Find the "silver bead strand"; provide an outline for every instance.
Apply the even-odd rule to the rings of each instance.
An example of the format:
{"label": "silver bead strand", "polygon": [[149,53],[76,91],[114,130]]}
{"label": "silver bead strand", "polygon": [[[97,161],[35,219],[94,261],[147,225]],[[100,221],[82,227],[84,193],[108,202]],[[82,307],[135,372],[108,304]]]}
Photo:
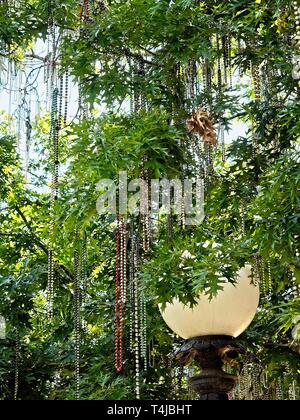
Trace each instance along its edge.
{"label": "silver bead strand", "polygon": [[260,276],[261,280],[260,284],[261,282],[262,295],[263,293],[264,298],[268,298],[268,289],[269,291],[268,276],[266,279],[265,266],[265,262],[262,258],[261,262],[260,271],[261,275]]}
{"label": "silver bead strand", "polygon": [[220,127],[220,131],[221,143],[222,161],[224,164],[226,161],[226,153],[225,136],[225,128],[223,124],[221,122]]}
{"label": "silver bead strand", "polygon": [[148,346],[148,361],[149,367],[154,368],[155,368],[155,354],[154,345],[154,341],[152,338]]}
{"label": "silver bead strand", "polygon": [[[81,333],[81,320],[80,307],[81,283],[80,257],[79,250],[75,248],[74,259],[75,272],[74,287],[74,320],[75,342],[75,396],[76,400],[80,400],[80,355]],[[76,236],[77,240],[75,246],[78,247],[78,238],[79,236],[77,231]]]}
{"label": "silver bead strand", "polygon": [[119,225],[118,227],[120,230],[120,277],[121,295],[121,299],[123,304],[127,303],[126,302],[127,294],[127,230],[125,218],[122,216],[119,222],[118,221]]}
{"label": "silver bead strand", "polygon": [[267,291],[269,299],[272,295],[273,287],[272,272],[271,263],[269,259],[268,264],[268,289]]}
{"label": "silver bead strand", "polygon": [[15,401],[18,400],[19,386],[19,378],[20,358],[20,336],[18,328],[16,331],[15,356],[15,369],[14,388],[14,399]]}
{"label": "silver bead strand", "polygon": [[140,305],[140,321],[141,341],[141,356],[144,362],[144,369],[146,372],[148,367],[147,358],[147,312],[146,301],[144,293],[141,294]]}
{"label": "silver bead strand", "polygon": [[242,199],[241,206],[241,226],[242,236],[245,236],[246,231],[245,224],[246,215],[245,208],[245,204],[243,200]]}
{"label": "silver bead strand", "polygon": [[134,337],[135,343],[134,341],[135,353],[135,366],[136,388],[136,399],[139,400],[140,398],[140,335],[139,312],[139,289],[137,272],[138,264],[137,248],[137,244],[135,242],[134,253],[134,277],[133,281],[134,285]]}
{"label": "silver bead strand", "polygon": [[47,296],[47,307],[48,317],[51,321],[53,318],[53,302],[54,282],[54,269],[53,252],[51,248],[49,248],[48,251],[48,275]]}

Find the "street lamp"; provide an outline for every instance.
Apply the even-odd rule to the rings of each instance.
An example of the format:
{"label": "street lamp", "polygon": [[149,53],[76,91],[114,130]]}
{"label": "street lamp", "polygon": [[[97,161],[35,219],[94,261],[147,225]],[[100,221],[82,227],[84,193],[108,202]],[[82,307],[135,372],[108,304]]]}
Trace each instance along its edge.
{"label": "street lamp", "polygon": [[225,373],[222,369],[224,362],[236,359],[242,350],[240,346],[235,339],[248,328],[254,317],[259,303],[259,287],[253,284],[252,268],[249,264],[238,271],[237,280],[235,285],[228,282],[224,283],[224,290],[219,292],[217,296],[210,301],[206,294],[201,294],[197,300],[197,305],[192,308],[184,305],[177,300],[167,305],[162,315],[168,326],[178,335],[186,340],[182,347],[177,352],[178,356],[184,363],[192,359],[199,363],[202,369],[201,374],[191,379],[192,387],[199,393],[202,400],[228,400],[228,395],[234,388],[238,377]]}

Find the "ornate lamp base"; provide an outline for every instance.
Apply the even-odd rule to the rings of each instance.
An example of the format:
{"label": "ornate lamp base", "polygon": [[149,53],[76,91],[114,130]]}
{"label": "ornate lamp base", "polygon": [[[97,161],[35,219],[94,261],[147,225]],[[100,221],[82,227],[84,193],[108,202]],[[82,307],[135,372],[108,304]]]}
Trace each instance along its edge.
{"label": "ornate lamp base", "polygon": [[208,336],[204,337],[198,337],[187,340],[176,352],[177,356],[184,364],[189,363],[193,360],[200,364],[202,370],[201,375],[191,378],[191,383],[193,388],[200,396],[200,400],[229,400],[228,394],[235,388],[238,379],[236,376],[228,374],[222,370],[224,363],[229,363],[235,360],[243,351],[242,347],[233,338],[225,336]]}

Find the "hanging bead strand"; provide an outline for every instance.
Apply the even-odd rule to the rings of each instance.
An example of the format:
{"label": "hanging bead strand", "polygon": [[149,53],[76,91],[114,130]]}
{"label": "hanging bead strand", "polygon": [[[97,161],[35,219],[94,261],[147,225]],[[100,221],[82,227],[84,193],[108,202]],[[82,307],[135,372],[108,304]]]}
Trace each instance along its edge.
{"label": "hanging bead strand", "polygon": [[83,21],[88,21],[90,18],[90,0],[83,0],[83,3],[81,7],[80,20]]}
{"label": "hanging bead strand", "polygon": [[139,301],[140,297],[139,294],[138,271],[138,254],[137,243],[135,240],[134,253],[134,330],[135,362],[135,367],[136,373],[135,371],[136,381],[136,399],[139,400],[140,398],[140,333],[139,310]]}
{"label": "hanging bead strand", "polygon": [[127,233],[126,222],[124,216],[120,216],[120,277],[121,299],[123,304],[127,303],[126,302],[127,288]]}
{"label": "hanging bead strand", "polygon": [[147,162],[147,158],[145,156],[143,160],[142,173],[142,178],[145,188],[142,189],[142,200],[143,214],[141,215],[142,233],[142,240],[143,250],[146,254],[150,249],[150,235],[151,237],[150,229],[150,225],[149,202],[149,195],[148,191],[149,179],[148,171],[145,168],[145,163]]}
{"label": "hanging bead strand", "polygon": [[20,359],[20,336],[18,328],[16,331],[15,354],[15,366],[14,390],[14,399],[15,401],[18,400],[19,388],[19,379]]}
{"label": "hanging bead strand", "polygon": [[53,318],[53,301],[54,295],[53,297],[54,291],[54,269],[53,252],[51,248],[49,248],[48,251],[48,275],[47,296],[48,316],[48,317],[51,321]]}
{"label": "hanging bead strand", "polygon": [[[143,242],[143,249],[146,254],[150,249],[150,235],[151,237],[150,229],[150,225],[149,202],[148,190],[149,180],[149,172],[146,168],[147,156],[144,156],[143,160],[142,169],[142,178],[146,186],[145,191],[143,189],[143,197],[142,197],[144,209],[146,210],[142,217],[142,222],[143,236],[142,234]],[[145,66],[142,57],[140,57],[139,62],[139,74],[144,82],[145,76]],[[145,111],[147,110],[147,103],[145,94],[142,91],[140,94],[140,99],[141,109]]]}
{"label": "hanging bead strand", "polygon": [[56,87],[53,92],[53,100],[52,107],[51,122],[53,138],[53,176],[52,180],[53,196],[55,202],[58,198],[58,187],[59,165],[59,127],[58,110],[57,105],[58,107],[58,96],[59,92]]}
{"label": "hanging bead strand", "polygon": [[228,71],[229,61],[228,42],[228,38],[226,35],[222,37],[223,58],[224,74],[224,82],[227,87],[228,84]]}
{"label": "hanging bead strand", "polygon": [[252,74],[254,86],[255,98],[256,101],[261,101],[261,84],[260,71],[258,66],[254,65],[252,65]]}
{"label": "hanging bead strand", "polygon": [[254,255],[254,266],[252,269],[252,276],[253,282],[255,286],[261,285],[260,264],[259,266],[259,257],[258,255]]}
{"label": "hanging bead strand", "polygon": [[252,368],[251,375],[252,392],[252,396],[253,400],[259,400],[260,394],[259,378],[260,374],[258,367],[259,366],[254,365]]}
{"label": "hanging bead strand", "polygon": [[[86,303],[87,299],[88,279],[88,274],[87,261],[88,257],[87,252],[87,233],[88,232],[84,231],[82,238],[81,260],[81,300],[80,305],[82,309]],[[87,324],[85,320],[81,316],[81,324],[82,332],[86,330]]]}
{"label": "hanging bead strand", "polygon": [[123,368],[123,314],[122,293],[120,281],[120,253],[121,231],[121,227],[120,216],[118,215],[117,219],[116,242],[116,261],[115,284],[115,339],[115,367],[117,372],[120,373]]}
{"label": "hanging bead strand", "polygon": [[68,113],[69,95],[69,70],[67,69],[65,73],[65,93],[64,91],[65,97],[64,111],[63,122],[64,126],[66,126],[68,118]]}
{"label": "hanging bead strand", "polygon": [[80,311],[81,307],[81,278],[80,257],[80,253],[78,247],[79,235],[77,230],[76,235],[76,248],[74,254],[74,266],[75,270],[74,289],[74,320],[75,342],[75,394],[76,400],[80,400],[80,357],[81,335],[81,315]]}
{"label": "hanging bead strand", "polygon": [[57,130],[60,131],[62,127],[63,123],[63,110],[64,84],[64,79],[63,75],[60,75],[59,80],[59,96],[58,115],[58,122],[57,120],[58,125]]}
{"label": "hanging bead strand", "polygon": [[240,213],[241,221],[241,231],[243,236],[245,236],[246,230],[246,214],[245,203],[243,199],[241,202],[241,215]]}
{"label": "hanging bead strand", "polygon": [[219,95],[222,94],[223,86],[222,73],[221,54],[222,54],[220,44],[220,38],[218,34],[216,38],[217,48],[217,73],[218,87],[218,91]]}
{"label": "hanging bead strand", "polygon": [[148,348],[148,361],[149,367],[154,368],[155,368],[155,356],[154,343],[154,339],[152,338],[149,343]]}
{"label": "hanging bead strand", "polygon": [[267,291],[269,299],[271,297],[272,297],[273,286],[272,273],[272,269],[271,262],[269,259],[268,264],[268,289]]}
{"label": "hanging bead strand", "polygon": [[28,111],[26,121],[25,123],[26,127],[26,145],[25,164],[25,176],[26,184],[28,184],[29,180],[29,171],[30,159],[31,139],[32,127],[31,120],[30,111]]}
{"label": "hanging bead strand", "polygon": [[58,110],[58,90],[56,87],[53,91],[52,100],[51,118],[50,125],[50,137],[52,149],[52,156],[53,160],[52,165],[52,178],[51,191],[50,214],[50,242],[51,244],[48,250],[48,287],[47,291],[48,299],[48,315],[50,320],[54,319],[53,318],[53,311],[54,289],[54,274],[53,251],[52,245],[53,245],[54,224],[55,210],[55,203],[58,198],[58,185],[59,163],[58,159],[59,157],[59,151],[58,147],[59,133]]}
{"label": "hanging bead strand", "polygon": [[228,63],[229,81],[229,86],[231,90],[233,87],[233,76],[232,59],[232,37],[229,33],[228,38]]}
{"label": "hanging bead strand", "polygon": [[295,16],[296,30],[296,46],[297,50],[300,50],[300,7],[298,1],[294,0],[293,3],[294,12]]}
{"label": "hanging bead strand", "polygon": [[205,84],[207,89],[211,94],[212,84],[212,72],[211,65],[209,61],[209,59],[205,59]]}
{"label": "hanging bead strand", "polygon": [[284,400],[283,394],[283,390],[282,381],[283,380],[279,379],[275,386],[275,399],[279,401]]}
{"label": "hanging bead strand", "polygon": [[220,124],[220,130],[221,144],[222,162],[225,163],[226,161],[226,152],[225,135],[225,128],[222,121]]}
{"label": "hanging bead strand", "polygon": [[141,342],[141,356],[144,362],[144,370],[146,371],[148,367],[147,358],[147,314],[146,301],[144,293],[141,294],[140,303],[140,322]]}
{"label": "hanging bead strand", "polygon": [[[254,60],[252,60],[251,64],[251,68],[253,83],[254,88],[255,100],[258,102],[260,102],[262,98],[261,85],[261,80],[260,67],[258,64],[254,63]],[[256,43],[253,43],[249,45],[251,45],[255,53]]]}
{"label": "hanging bead strand", "polygon": [[268,297],[268,288],[269,290],[268,278],[266,278],[265,265],[265,261],[262,259],[259,260],[260,264],[259,269],[260,277],[261,281],[260,281],[262,292],[263,297],[267,299]]}
{"label": "hanging bead strand", "polygon": [[130,329],[129,333],[130,341],[130,350],[133,354],[134,350],[134,251],[135,253],[134,246],[134,228],[133,221],[131,221],[130,232],[130,242],[131,250],[130,255],[129,276],[130,301],[129,316]]}

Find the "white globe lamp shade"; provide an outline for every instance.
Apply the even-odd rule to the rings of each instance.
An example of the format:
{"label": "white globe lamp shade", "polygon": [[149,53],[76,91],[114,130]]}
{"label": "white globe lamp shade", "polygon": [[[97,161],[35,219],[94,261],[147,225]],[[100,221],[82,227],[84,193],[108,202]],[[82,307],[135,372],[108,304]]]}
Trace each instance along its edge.
{"label": "white globe lamp shade", "polygon": [[236,338],[246,330],[251,323],[256,313],[259,303],[260,294],[259,287],[254,285],[252,281],[252,267],[247,265],[238,272],[237,283],[234,285],[228,282],[224,284],[224,290],[219,292],[217,296],[210,301],[206,294],[201,294],[197,300],[197,305],[192,308],[183,304],[176,300],[171,304],[168,304],[162,314],[163,318],[166,323],[176,334],[185,339],[203,336],[210,336],[219,335],[228,336]]}

